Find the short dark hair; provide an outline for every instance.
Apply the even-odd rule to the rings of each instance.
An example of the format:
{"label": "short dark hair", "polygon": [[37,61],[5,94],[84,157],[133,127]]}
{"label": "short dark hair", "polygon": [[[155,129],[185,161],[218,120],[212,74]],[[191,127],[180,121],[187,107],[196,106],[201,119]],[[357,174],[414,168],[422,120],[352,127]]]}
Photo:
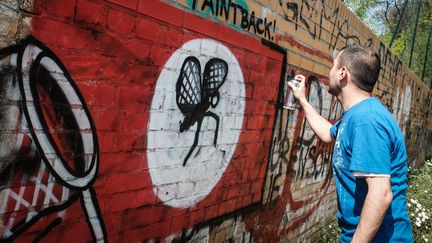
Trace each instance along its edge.
{"label": "short dark hair", "polygon": [[370,47],[366,47],[359,45],[349,45],[342,48],[339,57],[338,68],[346,66],[352,75],[354,84],[361,89],[368,92],[372,92],[374,86],[378,79],[381,65],[379,55]]}

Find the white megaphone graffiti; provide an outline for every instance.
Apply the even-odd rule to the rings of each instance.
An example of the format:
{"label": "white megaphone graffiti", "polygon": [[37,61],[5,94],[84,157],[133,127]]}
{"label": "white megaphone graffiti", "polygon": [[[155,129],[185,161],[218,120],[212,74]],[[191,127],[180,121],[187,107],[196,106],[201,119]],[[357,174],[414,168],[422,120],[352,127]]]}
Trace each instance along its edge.
{"label": "white megaphone graffiti", "polygon": [[[64,66],[52,51],[35,38],[30,36],[17,45],[0,50],[0,61],[7,56],[9,60],[9,65],[14,68],[19,87],[19,93],[22,111],[24,115],[22,119],[26,124],[32,140],[41,158],[48,170],[63,186],[80,192],[80,196],[76,198],[81,200],[94,240],[98,242],[107,241],[105,228],[101,215],[95,192],[92,185],[96,178],[99,159],[99,151],[96,130],[83,98],[74,82]],[[81,166],[79,173],[68,165],[68,158],[62,154],[62,149],[51,133],[49,126],[44,116],[44,112],[37,89],[37,74],[41,69],[52,81],[51,85],[56,86],[56,95],[61,96],[70,109],[68,118],[74,120],[69,124],[73,124],[76,137],[79,141]],[[19,236],[23,231],[31,226],[25,224],[20,226],[7,236],[3,235],[3,240],[12,240]],[[38,220],[26,220],[31,224]],[[35,219],[44,215],[34,215]]]}

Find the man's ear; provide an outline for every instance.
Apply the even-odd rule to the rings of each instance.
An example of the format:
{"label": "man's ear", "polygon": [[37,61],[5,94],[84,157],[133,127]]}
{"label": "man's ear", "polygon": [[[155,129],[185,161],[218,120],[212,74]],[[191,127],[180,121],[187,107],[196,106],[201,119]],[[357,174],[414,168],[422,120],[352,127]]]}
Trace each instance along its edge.
{"label": "man's ear", "polygon": [[348,69],[344,66],[342,66],[339,71],[338,76],[339,80],[342,80],[347,78],[348,74]]}
{"label": "man's ear", "polygon": [[340,82],[341,87],[345,87],[347,85],[348,81],[348,69],[344,66],[340,68],[338,74],[339,84]]}

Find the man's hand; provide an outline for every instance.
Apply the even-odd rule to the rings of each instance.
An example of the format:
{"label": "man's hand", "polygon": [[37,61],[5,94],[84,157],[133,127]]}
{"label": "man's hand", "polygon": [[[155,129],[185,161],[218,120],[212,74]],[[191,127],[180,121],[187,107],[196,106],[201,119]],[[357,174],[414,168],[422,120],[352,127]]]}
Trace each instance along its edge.
{"label": "man's hand", "polygon": [[292,90],[294,95],[299,102],[302,100],[306,100],[306,91],[305,86],[306,80],[305,76],[298,74],[299,75],[295,75],[295,79],[300,81],[300,83],[298,87],[296,87],[292,82],[288,83],[289,86]]}
{"label": "man's hand", "polygon": [[289,86],[293,91],[294,95],[303,109],[307,120],[310,125],[312,129],[323,142],[328,143],[332,141],[332,137],[330,131],[332,124],[320,115],[309,103],[306,98],[306,90],[305,86],[306,80],[305,76],[301,75],[297,75],[294,77],[300,81],[299,87],[297,87],[293,84],[289,82]]}

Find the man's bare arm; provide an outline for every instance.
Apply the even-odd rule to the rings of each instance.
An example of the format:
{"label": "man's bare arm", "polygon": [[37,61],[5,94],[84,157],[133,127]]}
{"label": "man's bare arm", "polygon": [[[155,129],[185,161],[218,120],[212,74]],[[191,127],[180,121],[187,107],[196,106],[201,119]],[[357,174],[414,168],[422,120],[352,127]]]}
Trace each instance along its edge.
{"label": "man's bare arm", "polygon": [[299,103],[302,107],[305,113],[306,118],[312,129],[320,139],[324,142],[328,143],[332,141],[333,139],[330,132],[330,128],[332,127],[332,124],[320,115],[310,104],[306,98],[305,89],[305,77],[302,75],[296,75],[295,78],[301,81],[301,82],[298,88],[290,84],[290,86],[294,93],[294,95],[297,99]]}
{"label": "man's bare arm", "polygon": [[379,229],[381,225],[388,208],[392,201],[393,196],[391,190],[390,177],[365,177],[368,187],[368,192],[361,213],[359,225],[358,225],[352,240],[353,243],[362,242],[370,242],[374,237],[376,233]]}

